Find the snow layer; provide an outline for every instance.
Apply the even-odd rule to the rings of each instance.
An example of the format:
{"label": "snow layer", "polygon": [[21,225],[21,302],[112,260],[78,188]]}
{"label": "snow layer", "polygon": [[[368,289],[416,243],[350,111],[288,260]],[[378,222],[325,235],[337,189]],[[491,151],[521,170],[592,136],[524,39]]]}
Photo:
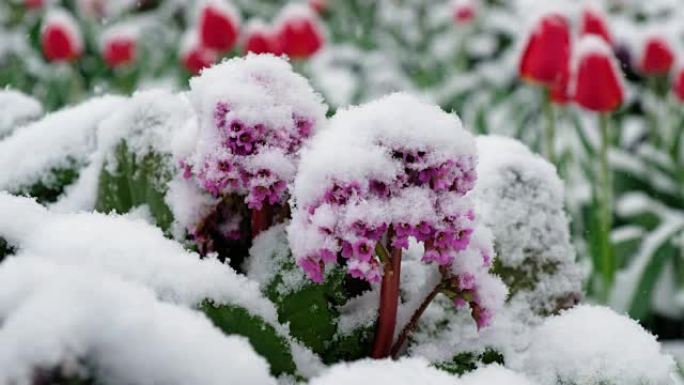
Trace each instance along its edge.
{"label": "snow layer", "polygon": [[476,138],[480,159],[478,166],[478,182],[475,188],[475,195],[481,219],[494,233],[498,261],[506,269],[515,269],[533,284],[533,288],[520,290],[513,294],[512,300],[527,304],[536,313],[549,313],[560,307],[571,305],[581,297],[582,275],[578,265],[575,261],[575,251],[569,237],[569,223],[564,210],[564,195],[562,182],[551,164],[514,139],[495,136],[484,136]]}
{"label": "snow layer", "polygon": [[499,365],[488,365],[490,366],[483,367],[462,376],[459,383],[462,385],[535,385],[535,382],[529,379],[522,374],[518,373]]}
{"label": "snow layer", "polygon": [[73,167],[74,163],[79,164],[85,163],[96,147],[96,127],[100,121],[123,105],[124,98],[112,96],[106,96],[91,99],[79,105],[61,110],[47,115],[42,119],[26,126],[0,142],[0,190],[15,191],[48,177],[50,170],[62,167]]}
{"label": "snow layer", "polygon": [[43,114],[43,110],[42,106],[38,100],[19,91],[10,89],[0,90],[0,138],[10,134],[21,125],[38,118]]}
{"label": "snow layer", "polygon": [[369,359],[357,361],[352,363],[344,363],[335,365],[320,376],[311,380],[309,385],[341,385],[374,384],[409,385],[421,384],[440,385],[458,385],[458,380],[454,377],[431,366],[426,360],[418,358],[405,358],[397,361],[389,360],[373,360]]}
{"label": "snow layer", "polygon": [[556,316],[549,318],[534,332],[524,370],[541,384],[569,383],[578,385],[601,384],[611,384],[634,385],[643,384],[656,385],[673,383],[674,360],[661,351],[661,347],[656,338],[645,330],[635,321],[625,316],[620,315],[605,307],[586,305],[581,305]]}
{"label": "snow layer", "polygon": [[153,292],[141,286],[125,282],[111,275],[96,272],[88,268],[59,266],[32,255],[23,254],[0,264],[0,281],[4,283],[0,296],[0,384],[30,385],[36,369],[60,368],[67,375],[86,374],[104,384],[224,384],[228,383],[275,384],[275,380],[269,376],[267,362],[255,353],[247,341],[243,337],[226,336],[203,315],[195,311],[158,301]]}

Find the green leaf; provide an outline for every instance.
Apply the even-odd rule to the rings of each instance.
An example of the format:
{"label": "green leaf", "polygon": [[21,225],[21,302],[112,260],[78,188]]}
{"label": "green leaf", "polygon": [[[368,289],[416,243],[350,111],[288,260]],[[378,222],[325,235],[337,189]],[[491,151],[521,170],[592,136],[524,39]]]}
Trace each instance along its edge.
{"label": "green leaf", "polygon": [[108,165],[104,165],[99,178],[98,194],[95,207],[97,211],[125,213],[138,206],[146,204],[159,227],[166,231],[170,226],[173,220],[172,213],[164,201],[166,190],[166,185],[172,176],[167,167],[168,156],[151,152],[145,155],[140,160],[137,154],[128,151],[126,143],[122,141],[115,149],[116,166],[113,172],[108,172]]}
{"label": "green leaf", "polygon": [[[271,367],[271,373],[276,376],[283,374],[295,375],[297,370],[290,350],[288,341],[277,333],[274,327],[260,318],[250,314],[244,308],[228,305],[217,306],[205,301],[201,308],[213,323],[228,335],[236,334],[248,338],[254,350],[268,361]],[[227,361],[231,357],[226,357]]]}
{"label": "green leaf", "polygon": [[504,357],[498,352],[488,347],[482,354],[477,355],[473,353],[469,352],[462,353],[455,356],[449,361],[439,363],[435,365],[438,369],[444,370],[449,373],[461,375],[467,372],[475,370],[482,364],[486,365],[495,363],[504,364]]}

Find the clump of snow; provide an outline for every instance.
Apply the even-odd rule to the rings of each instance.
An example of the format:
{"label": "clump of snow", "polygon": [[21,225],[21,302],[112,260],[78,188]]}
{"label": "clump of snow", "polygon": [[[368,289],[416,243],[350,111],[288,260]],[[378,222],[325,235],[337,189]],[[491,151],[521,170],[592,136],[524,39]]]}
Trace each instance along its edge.
{"label": "clump of snow", "polygon": [[9,135],[20,126],[38,118],[43,114],[43,110],[42,106],[38,100],[19,91],[11,89],[0,90],[0,138]]}
{"label": "clump of snow", "polygon": [[62,168],[70,168],[86,163],[96,147],[96,127],[103,119],[123,105],[125,98],[111,96],[106,96],[91,99],[79,105],[48,114],[44,118],[28,125],[0,142],[0,190],[17,191],[41,180],[50,178],[50,170]]}
{"label": "clump of snow", "polygon": [[405,358],[397,361],[389,360],[362,360],[351,363],[343,363],[332,366],[320,376],[311,380],[309,385],[349,385],[365,383],[403,385],[428,384],[435,385],[459,385],[457,378],[432,367],[426,360],[418,358]]}
{"label": "clump of snow", "polygon": [[58,266],[28,253],[5,261],[0,267],[0,280],[4,283],[0,298],[0,384],[31,384],[37,369],[60,368],[70,374],[85,374],[99,382],[110,384],[224,384],[229,383],[276,384],[276,380],[269,376],[267,362],[256,354],[245,338],[225,335],[203,315],[196,311],[158,301],[153,292],[141,286],[125,282],[111,275],[97,272],[87,268]]}
{"label": "clump of snow", "polygon": [[489,365],[464,375],[460,379],[459,384],[462,385],[535,385],[536,383],[522,374],[518,373],[499,365]]}
{"label": "clump of snow", "polygon": [[605,307],[586,305],[582,305],[566,311],[559,315],[548,318],[533,334],[524,368],[526,373],[543,385],[566,383],[581,385],[598,384],[603,383],[633,385],[641,384],[658,385],[673,384],[674,362],[670,356],[663,353],[655,337],[645,330],[635,321],[625,316],[620,315]]}
{"label": "clump of snow", "polygon": [[572,305],[581,297],[583,276],[577,262],[574,248],[570,241],[568,220],[564,210],[564,195],[562,182],[551,164],[514,139],[494,136],[484,136],[477,139],[480,161],[477,169],[479,178],[475,188],[477,206],[482,222],[492,230],[498,263],[501,267],[499,273],[512,289],[511,301],[526,304],[533,313],[547,314]]}

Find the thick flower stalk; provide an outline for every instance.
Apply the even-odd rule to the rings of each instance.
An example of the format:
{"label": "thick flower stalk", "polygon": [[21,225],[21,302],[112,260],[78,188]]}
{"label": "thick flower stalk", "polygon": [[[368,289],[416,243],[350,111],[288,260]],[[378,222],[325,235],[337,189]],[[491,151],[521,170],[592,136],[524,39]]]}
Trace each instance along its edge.
{"label": "thick flower stalk", "polygon": [[596,258],[601,262],[598,269],[601,273],[604,300],[608,299],[616,268],[610,237],[610,230],[612,226],[612,180],[608,160],[610,113],[618,108],[624,100],[624,88],[615,58],[610,48],[604,40],[592,35],[583,37],[578,46],[576,66],[574,70],[573,97],[577,104],[590,111],[598,113],[600,134],[601,141],[599,151],[599,184],[595,190],[595,200],[598,205],[597,219],[600,226],[600,254]]}
{"label": "thick flower stalk", "polygon": [[[245,58],[229,60],[206,70],[191,80],[190,99],[198,113],[199,125],[196,147],[192,156],[183,161],[184,176],[195,181],[202,189],[217,199],[218,203],[213,219],[221,218],[214,227],[221,229],[227,239],[239,237],[240,217],[247,211],[251,217],[251,232],[254,237],[272,224],[278,208],[283,209],[288,198],[287,186],[293,180],[298,159],[298,152],[303,143],[324,121],[326,108],[304,78],[294,73],[285,60],[269,55],[250,55]],[[194,233],[196,240],[207,235]]]}
{"label": "thick flower stalk", "polygon": [[[444,282],[439,289],[449,289],[455,302],[459,304],[469,303],[474,317],[480,326],[486,325],[491,315],[490,309],[479,301],[477,275],[452,269],[469,246],[476,225],[473,204],[467,194],[475,185],[476,152],[473,137],[462,128],[457,118],[405,94],[395,94],[363,106],[341,111],[331,120],[330,127],[316,137],[311,146],[303,155],[294,188],[295,205],[288,235],[294,256],[311,280],[322,283],[328,270],[338,264],[342,264],[350,276],[381,285],[378,326],[372,357],[386,357],[392,348],[396,319],[402,250],[407,249],[410,237],[422,243],[425,249],[422,260],[440,267]],[[491,259],[491,253],[480,258],[478,266],[488,265]]]}

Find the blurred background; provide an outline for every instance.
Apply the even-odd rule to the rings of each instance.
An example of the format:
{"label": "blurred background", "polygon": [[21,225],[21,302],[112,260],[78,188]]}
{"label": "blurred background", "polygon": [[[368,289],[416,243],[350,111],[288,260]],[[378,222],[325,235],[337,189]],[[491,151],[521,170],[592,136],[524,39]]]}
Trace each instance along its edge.
{"label": "blurred background", "polygon": [[[363,102],[393,91],[404,90],[419,94],[458,114],[473,133],[514,136],[555,163],[566,187],[566,198],[578,258],[585,268],[587,299],[606,304],[635,318],[663,340],[684,339],[684,73],[682,68],[684,32],[684,2],[677,0],[542,1],[538,0],[313,0],[307,1],[263,0],[202,1],[182,0],[0,0],[0,87],[21,91],[39,102],[47,112],[105,93],[130,94],[136,90],[160,87],[183,91],[192,75],[222,59],[252,52],[289,55],[296,70],[306,76],[334,110],[340,107]],[[619,107],[597,111],[576,102],[573,92],[581,85],[567,76],[558,78],[560,90],[526,70],[524,57],[539,68],[558,64],[570,69],[577,60],[580,41],[586,35],[598,36],[610,50],[611,59],[618,63],[622,100]],[[590,95],[604,95],[606,76],[598,75],[583,84]],[[602,183],[602,154],[607,157],[607,189]],[[0,138],[7,133],[0,115]]]}

